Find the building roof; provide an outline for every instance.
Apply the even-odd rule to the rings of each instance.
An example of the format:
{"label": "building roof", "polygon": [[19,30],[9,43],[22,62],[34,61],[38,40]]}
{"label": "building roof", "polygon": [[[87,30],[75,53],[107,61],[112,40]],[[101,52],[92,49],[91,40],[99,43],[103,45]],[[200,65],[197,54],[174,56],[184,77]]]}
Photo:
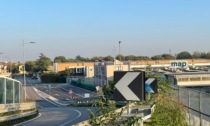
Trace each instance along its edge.
{"label": "building roof", "polygon": [[204,74],[210,74],[210,72],[181,72],[179,73],[165,73],[165,75],[173,76],[176,75],[198,75],[201,74],[199,75]]}

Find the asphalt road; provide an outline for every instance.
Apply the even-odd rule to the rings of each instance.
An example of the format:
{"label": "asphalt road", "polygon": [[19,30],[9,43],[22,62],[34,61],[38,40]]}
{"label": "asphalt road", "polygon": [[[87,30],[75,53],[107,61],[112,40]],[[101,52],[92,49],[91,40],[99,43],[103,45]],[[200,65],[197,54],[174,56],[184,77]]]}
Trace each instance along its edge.
{"label": "asphalt road", "polygon": [[[28,78],[26,79],[27,85],[26,91],[27,93],[27,97],[31,99],[36,101],[36,102],[39,106],[39,110],[40,116],[31,121],[18,125],[19,126],[70,126],[74,124],[78,123],[85,120],[89,119],[89,111],[87,111],[87,109],[91,109],[95,112],[94,108],[84,107],[63,107],[55,104],[51,102],[37,94],[37,93],[33,88],[36,84],[36,80],[35,80]],[[19,81],[23,82],[23,76],[16,76],[15,79],[19,80]],[[68,92],[65,90],[55,90],[58,92]],[[81,92],[83,92],[82,89]]]}
{"label": "asphalt road", "polygon": [[88,113],[87,108],[81,108],[65,107],[56,107],[54,108],[50,108],[40,109],[40,112],[41,116],[36,119],[26,123],[19,125],[20,126],[70,126],[79,122],[86,120],[89,115],[89,111]]}

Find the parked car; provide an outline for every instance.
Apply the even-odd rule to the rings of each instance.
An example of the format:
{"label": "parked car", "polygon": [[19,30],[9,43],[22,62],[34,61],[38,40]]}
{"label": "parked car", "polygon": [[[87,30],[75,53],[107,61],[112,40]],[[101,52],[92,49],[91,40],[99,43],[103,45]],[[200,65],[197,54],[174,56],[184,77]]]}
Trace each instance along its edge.
{"label": "parked car", "polygon": [[35,76],[32,76],[32,79],[39,79]]}

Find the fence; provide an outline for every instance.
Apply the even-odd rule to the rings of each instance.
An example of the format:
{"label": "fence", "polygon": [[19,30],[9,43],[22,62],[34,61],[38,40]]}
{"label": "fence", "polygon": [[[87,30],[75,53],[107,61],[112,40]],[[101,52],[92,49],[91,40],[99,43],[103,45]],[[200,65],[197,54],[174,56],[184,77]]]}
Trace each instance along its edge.
{"label": "fence", "polygon": [[178,96],[179,102],[183,104],[187,109],[188,113],[188,117],[187,120],[189,124],[189,125],[198,126],[210,126],[210,94],[209,94],[195,90],[190,89],[186,88],[178,88]]}
{"label": "fence", "polygon": [[7,104],[16,103],[20,103],[20,98],[21,100],[20,96],[21,90],[21,83],[18,81],[7,77],[1,76],[0,77],[0,104]]}

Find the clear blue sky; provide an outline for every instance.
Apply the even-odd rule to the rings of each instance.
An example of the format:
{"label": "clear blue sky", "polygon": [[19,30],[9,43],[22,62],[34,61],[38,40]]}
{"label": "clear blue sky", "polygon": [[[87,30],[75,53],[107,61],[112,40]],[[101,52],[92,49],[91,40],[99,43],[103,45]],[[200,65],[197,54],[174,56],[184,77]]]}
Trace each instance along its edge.
{"label": "clear blue sky", "polygon": [[0,55],[4,61],[7,57],[16,61],[22,61],[23,57],[22,45],[23,38],[25,42],[33,41],[37,44],[25,45],[26,60],[37,60],[41,52],[42,53],[53,60],[57,56],[64,56],[67,58],[74,58],[78,54],[83,57],[86,57],[114,55],[118,54],[118,41],[122,41],[121,45],[122,55],[142,55],[151,56],[166,53],[168,53],[170,49],[173,54],[183,51],[188,51],[191,53],[194,51],[199,51],[206,52],[210,51],[210,0],[1,0],[0,7],[0,42],[1,46],[0,51],[5,54]]}

